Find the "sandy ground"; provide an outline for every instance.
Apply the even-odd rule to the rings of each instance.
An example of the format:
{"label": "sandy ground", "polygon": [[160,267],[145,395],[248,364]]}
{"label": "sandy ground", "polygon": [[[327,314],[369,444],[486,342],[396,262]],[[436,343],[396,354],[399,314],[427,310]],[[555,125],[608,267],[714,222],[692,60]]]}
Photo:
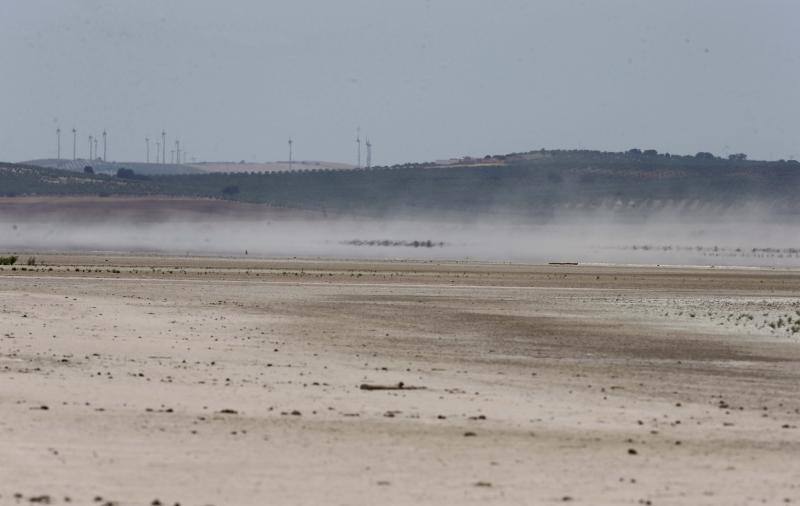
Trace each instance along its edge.
{"label": "sandy ground", "polygon": [[[499,265],[467,263],[367,262],[51,255],[37,257],[44,265],[0,272],[0,503],[163,505],[364,504],[781,504],[800,501],[800,271]],[[404,390],[362,390],[359,385],[392,385],[402,381]]]}

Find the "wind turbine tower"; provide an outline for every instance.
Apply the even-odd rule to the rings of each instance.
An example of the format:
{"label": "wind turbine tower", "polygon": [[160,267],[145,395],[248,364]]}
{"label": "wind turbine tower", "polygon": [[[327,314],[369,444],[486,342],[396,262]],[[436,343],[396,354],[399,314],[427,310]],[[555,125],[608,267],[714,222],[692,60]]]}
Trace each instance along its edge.
{"label": "wind turbine tower", "polygon": [[93,139],[92,135],[89,135],[88,140],[89,146],[89,150],[88,159],[91,160],[92,158],[92,153]]}
{"label": "wind turbine tower", "polygon": [[77,132],[76,128],[73,127],[72,131],[73,135],[73,160],[76,160],[76,146]]}
{"label": "wind turbine tower", "polygon": [[360,131],[360,127],[357,127],[357,136],[356,140],[357,146],[357,168],[361,168],[361,146]]}
{"label": "wind turbine tower", "polygon": [[94,138],[94,156],[95,158],[97,157],[98,139],[96,135]]}
{"label": "wind turbine tower", "polygon": [[104,163],[107,159],[106,157],[107,153],[107,133],[105,130],[102,132],[103,142],[103,146],[104,152],[103,159]]}
{"label": "wind turbine tower", "polygon": [[291,172],[293,165],[293,141],[290,137],[288,141],[289,151],[289,169]]}
{"label": "wind turbine tower", "polygon": [[166,156],[165,158],[166,150],[165,152],[166,146],[166,141],[165,139],[166,133],[163,129],[161,134],[162,136],[161,149],[162,147],[162,158],[161,156],[162,163],[166,163]]}
{"label": "wind turbine tower", "polygon": [[61,156],[60,151],[61,153],[61,146],[60,137],[61,131],[59,126],[56,130],[57,136],[57,159],[60,163]]}
{"label": "wind turbine tower", "polygon": [[161,143],[158,141],[156,141],[156,164],[158,164],[161,151]]}
{"label": "wind turbine tower", "polygon": [[176,152],[175,162],[178,164],[180,164],[180,141],[178,140],[175,141],[176,148],[175,152]]}
{"label": "wind turbine tower", "polygon": [[366,168],[369,169],[371,168],[372,154],[372,146],[371,142],[368,137],[366,140]]}
{"label": "wind turbine tower", "polygon": [[146,163],[149,163],[149,137],[145,137],[146,149]]}

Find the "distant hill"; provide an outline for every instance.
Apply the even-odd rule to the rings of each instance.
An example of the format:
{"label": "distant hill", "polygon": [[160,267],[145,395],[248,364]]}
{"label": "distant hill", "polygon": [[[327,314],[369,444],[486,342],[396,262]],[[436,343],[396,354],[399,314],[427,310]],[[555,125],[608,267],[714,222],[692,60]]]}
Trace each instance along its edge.
{"label": "distant hill", "polygon": [[63,170],[20,164],[0,163],[0,196],[48,195],[53,196],[67,196],[90,195],[94,196],[111,195],[149,195],[158,194],[162,191],[157,184],[148,180],[129,180],[103,174],[88,174]]}
{"label": "distant hill", "polygon": [[165,164],[134,162],[105,162],[99,159],[95,160],[79,159],[75,160],[55,159],[38,159],[19,163],[26,165],[65,170],[76,172],[82,172],[86,166],[91,166],[95,173],[115,174],[119,168],[129,168],[142,175],[168,175],[210,173],[278,172],[294,170],[331,169],[356,169],[353,165],[335,162],[313,161],[295,161],[291,164],[287,161],[281,161],[260,163],[244,162],[207,162],[176,164]]}
{"label": "distant hill", "polygon": [[539,151],[432,163],[409,164],[360,170],[300,167],[288,172],[205,173],[151,176],[134,180],[105,175],[64,174],[61,170],[41,169],[5,164],[0,167],[0,195],[151,195],[213,198],[313,210],[373,215],[435,213],[477,215],[493,213],[546,219],[559,213],[606,211],[634,215],[666,210],[682,213],[706,212],[717,213],[754,203],[777,215],[800,216],[800,163],[793,161],[748,161],[742,155],[725,160],[703,152],[689,157],[635,150],[619,153],[589,151]]}

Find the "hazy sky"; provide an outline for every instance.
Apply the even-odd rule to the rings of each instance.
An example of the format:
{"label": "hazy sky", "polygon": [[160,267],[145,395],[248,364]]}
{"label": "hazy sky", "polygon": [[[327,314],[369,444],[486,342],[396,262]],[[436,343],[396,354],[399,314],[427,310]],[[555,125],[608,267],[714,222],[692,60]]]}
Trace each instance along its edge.
{"label": "hazy sky", "polygon": [[284,0],[0,0],[0,161],[56,156],[56,126],[62,127],[62,156],[72,157],[71,127],[78,128],[78,156],[87,156],[87,135],[109,130],[109,159],[143,160],[146,138],[166,129],[171,140],[178,136],[197,160],[286,160],[288,136],[295,138],[296,158],[356,162],[355,126],[373,139],[375,163],[381,164],[549,148],[581,148],[621,150],[636,146],[683,154],[706,150],[721,154],[744,151],[754,158],[800,158],[800,3],[796,0],[527,0]]}

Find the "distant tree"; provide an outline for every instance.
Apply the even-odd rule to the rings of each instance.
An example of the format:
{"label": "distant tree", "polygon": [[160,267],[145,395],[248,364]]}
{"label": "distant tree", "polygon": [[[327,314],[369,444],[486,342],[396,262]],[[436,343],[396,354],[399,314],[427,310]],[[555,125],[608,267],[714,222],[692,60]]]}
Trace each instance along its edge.
{"label": "distant tree", "polygon": [[87,166],[84,167],[83,172],[86,174],[93,174],[95,173],[93,167],[87,165]]}
{"label": "distant tree", "polygon": [[240,193],[240,190],[239,186],[235,185],[231,185],[223,188],[221,191],[224,195],[232,196]]}
{"label": "distant tree", "polygon": [[715,159],[715,157],[712,153],[708,152],[698,152],[695,156],[696,159],[711,160]]}
{"label": "distant tree", "polygon": [[738,153],[736,154],[732,154],[728,156],[728,160],[735,161],[743,161],[747,159],[747,155],[743,153]]}
{"label": "distant tree", "polygon": [[657,150],[653,149],[648,149],[643,151],[643,155],[648,156],[657,156],[658,154]]}
{"label": "distant tree", "polygon": [[627,154],[637,156],[642,154],[642,152],[640,149],[636,148],[632,148],[627,151]]}
{"label": "distant tree", "polygon": [[134,170],[126,168],[120,168],[119,170],[118,168],[116,175],[118,178],[129,179],[134,179],[136,176]]}

